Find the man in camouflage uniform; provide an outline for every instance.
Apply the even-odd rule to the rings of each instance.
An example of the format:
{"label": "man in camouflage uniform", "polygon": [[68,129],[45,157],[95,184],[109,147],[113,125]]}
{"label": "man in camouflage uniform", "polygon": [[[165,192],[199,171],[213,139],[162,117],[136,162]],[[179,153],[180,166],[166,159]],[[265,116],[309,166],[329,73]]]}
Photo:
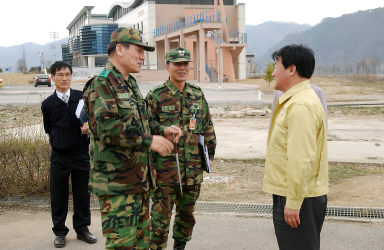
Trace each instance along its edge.
{"label": "man in camouflage uniform", "polygon": [[189,72],[190,52],[181,47],[168,51],[166,55],[166,68],[170,76],[168,81],[150,91],[146,97],[153,122],[153,129],[155,133],[159,133],[167,126],[177,126],[181,128],[182,135],[175,148],[178,154],[182,188],[182,193],[179,186],[179,180],[175,153],[165,156],[154,154],[155,167],[157,172],[157,188],[152,199],[153,203],[151,214],[151,249],[166,249],[168,235],[173,206],[176,203],[176,214],[173,229],[174,249],[184,249],[187,241],[191,239],[192,232],[195,221],[193,214],[196,201],[199,195],[203,174],[202,163],[198,147],[199,134],[203,135],[211,160],[214,158],[216,143],[215,133],[207,102],[201,89],[197,86],[186,81]]}
{"label": "man in camouflage uniform", "polygon": [[[88,81],[84,89],[84,100],[89,118],[90,134],[90,149],[91,165],[89,187],[90,191],[99,196],[103,234],[106,238],[106,249],[149,249],[149,200],[148,193],[150,188],[155,186],[154,169],[151,163],[151,149],[161,155],[168,155],[173,149],[173,143],[162,136],[151,135],[150,126],[146,105],[134,78],[129,73],[139,73],[144,57],[143,50],[154,51],[154,47],[148,46],[142,42],[141,34],[137,29],[127,28],[119,28],[112,33],[108,51],[109,60],[104,70],[96,77]],[[164,128],[163,134],[169,139],[176,133],[176,142],[181,132],[179,128]]]}

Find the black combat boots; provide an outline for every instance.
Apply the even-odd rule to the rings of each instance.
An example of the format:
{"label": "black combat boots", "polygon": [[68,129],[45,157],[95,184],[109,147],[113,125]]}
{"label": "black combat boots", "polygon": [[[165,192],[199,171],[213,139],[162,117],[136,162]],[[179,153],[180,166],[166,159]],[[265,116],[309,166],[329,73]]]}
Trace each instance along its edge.
{"label": "black combat boots", "polygon": [[185,248],[186,242],[182,242],[175,240],[174,242],[173,249],[176,250],[184,250]]}

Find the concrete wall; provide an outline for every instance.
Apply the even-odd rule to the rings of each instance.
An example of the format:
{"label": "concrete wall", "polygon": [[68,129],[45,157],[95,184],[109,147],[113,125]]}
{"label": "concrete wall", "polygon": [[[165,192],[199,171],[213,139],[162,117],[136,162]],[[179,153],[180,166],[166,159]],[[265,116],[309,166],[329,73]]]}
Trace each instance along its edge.
{"label": "concrete wall", "polygon": [[[155,28],[156,20],[156,15],[155,6],[154,2],[144,2],[143,4],[134,10],[117,20],[119,27],[128,27],[139,24],[140,26],[142,22],[143,41],[147,43],[152,46],[156,46],[153,35],[153,32]],[[142,69],[157,69],[157,62],[156,53],[150,52],[145,52],[145,64]]]}
{"label": "concrete wall", "polygon": [[[155,3],[153,2],[145,2],[148,6],[148,13],[149,17],[144,21],[144,29],[146,32],[144,35],[146,39],[149,43],[150,44],[155,46],[156,45],[154,39],[154,30],[156,27],[156,12]],[[152,70],[158,69],[157,68],[158,63],[157,59],[156,52],[147,52],[148,55],[146,57],[149,62],[149,69]]]}
{"label": "concrete wall", "polygon": [[[239,80],[247,79],[246,78],[246,48],[244,48],[238,57],[237,63],[236,67],[238,72],[237,76]],[[238,28],[240,33],[244,33],[246,32],[245,25],[245,4],[241,3],[237,5],[237,18],[238,16],[237,22]]]}
{"label": "concrete wall", "polygon": [[228,33],[229,32],[237,32],[238,30],[238,13],[237,6],[229,6],[225,5],[224,8],[227,18]]}
{"label": "concrete wall", "polygon": [[[167,71],[165,70],[141,70],[140,73],[136,73],[131,75],[134,76],[138,82],[153,81],[165,82],[168,79],[169,75]],[[74,67],[73,70],[73,81],[78,80],[86,80],[90,78],[90,76],[99,74],[104,68],[105,67],[85,68]]]}
{"label": "concrete wall", "polygon": [[100,72],[104,69],[104,67],[86,68],[78,67],[74,67],[72,68],[73,72],[72,77],[72,81],[78,80],[82,80],[87,79],[92,75],[94,74],[98,74]]}
{"label": "concrete wall", "polygon": [[90,18],[88,21],[88,25],[103,24],[108,24],[113,23],[113,20],[112,19],[108,19]]}
{"label": "concrete wall", "polygon": [[167,71],[165,70],[143,70],[138,73],[132,74],[133,78],[134,76],[138,82],[153,81],[165,82],[168,79],[169,75]]}

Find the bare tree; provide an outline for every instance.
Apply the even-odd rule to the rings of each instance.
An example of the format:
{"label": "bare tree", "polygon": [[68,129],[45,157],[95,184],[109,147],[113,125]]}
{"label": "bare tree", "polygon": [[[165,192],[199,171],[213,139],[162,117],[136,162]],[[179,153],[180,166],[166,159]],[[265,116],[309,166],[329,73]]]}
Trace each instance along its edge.
{"label": "bare tree", "polygon": [[27,69],[26,67],[26,63],[24,59],[19,59],[17,62],[17,68],[19,71],[24,73],[24,71],[25,73]]}
{"label": "bare tree", "polygon": [[380,61],[378,58],[372,58],[374,59],[370,59],[368,62],[369,72],[372,74],[376,74],[377,72],[377,71]]}

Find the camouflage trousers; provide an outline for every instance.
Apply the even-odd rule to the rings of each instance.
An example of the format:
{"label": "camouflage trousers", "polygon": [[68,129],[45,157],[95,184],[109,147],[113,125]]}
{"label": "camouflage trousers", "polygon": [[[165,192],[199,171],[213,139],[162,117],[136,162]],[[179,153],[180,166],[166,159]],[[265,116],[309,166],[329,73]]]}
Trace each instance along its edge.
{"label": "camouflage trousers", "polygon": [[149,232],[150,228],[149,213],[149,199],[148,192],[143,192],[145,193],[126,194],[111,196],[99,196],[101,216],[103,234],[106,239],[106,249],[149,249]]}
{"label": "camouflage trousers", "polygon": [[172,215],[172,210],[175,203],[176,205],[176,213],[173,228],[173,238],[178,241],[185,242],[189,241],[191,238],[193,228],[195,224],[195,219],[193,213],[195,209],[195,205],[200,193],[201,184],[184,186],[183,187],[183,195],[181,195],[179,186],[158,186],[152,198],[151,221],[150,245],[151,249],[157,249],[155,250],[165,249],[167,245],[170,222]]}

